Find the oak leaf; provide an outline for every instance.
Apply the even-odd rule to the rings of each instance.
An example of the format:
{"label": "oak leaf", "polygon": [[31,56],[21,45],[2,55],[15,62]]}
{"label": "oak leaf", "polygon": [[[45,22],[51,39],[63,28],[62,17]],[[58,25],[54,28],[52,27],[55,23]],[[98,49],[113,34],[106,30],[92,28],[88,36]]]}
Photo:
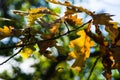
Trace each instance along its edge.
{"label": "oak leaf", "polygon": [[2,28],[0,28],[0,39],[3,39],[4,38],[12,35],[12,31],[13,27],[11,26],[7,27],[9,26],[5,26]]}
{"label": "oak leaf", "polygon": [[47,9],[45,8],[31,8],[29,11],[29,15],[27,16],[29,24],[28,22],[29,27],[30,26],[34,23],[35,20],[37,20],[37,18],[40,18],[44,16],[46,14],[40,14],[39,11],[43,11]]}
{"label": "oak leaf", "polygon": [[52,47],[56,45],[56,41],[52,40],[49,41],[39,42],[38,41],[38,46],[40,50],[40,52],[39,50],[40,54],[44,54],[42,55],[49,53],[49,50],[48,52],[47,48]]}
{"label": "oak leaf", "polygon": [[39,18],[43,17],[44,15],[49,14],[53,15],[58,16],[57,14],[44,7],[41,7],[37,8],[31,8],[28,12],[28,16],[27,16],[29,24],[28,22],[28,26],[30,26],[34,24],[34,20],[35,21]]}
{"label": "oak leaf", "polygon": [[105,30],[109,33],[109,37],[112,42],[112,44],[119,45],[120,45],[120,32],[118,27],[118,23],[114,22],[109,22],[110,25],[109,26],[105,26]]}
{"label": "oak leaf", "polygon": [[80,37],[74,40],[70,41],[70,43],[69,47],[74,49],[73,50],[73,52],[72,50],[69,54],[70,57],[75,58],[75,61],[73,65],[72,64],[72,68],[77,68],[79,72],[84,65],[87,58],[89,57],[90,53],[90,47],[93,46],[94,42],[93,44],[93,40],[92,42],[90,39],[86,34],[84,30],[80,30],[82,31],[78,31],[77,34],[77,35],[81,36]]}
{"label": "oak leaf", "polygon": [[93,19],[93,24],[98,24],[105,25],[109,25],[109,21],[112,20],[111,16],[114,16],[107,13],[100,13],[98,14],[93,14],[91,15]]}
{"label": "oak leaf", "polygon": [[63,3],[60,2],[55,0],[47,0],[47,1],[55,4],[59,4],[62,5],[67,6],[67,11],[65,12],[65,16],[69,15],[70,14],[81,12],[85,12],[86,14],[91,15],[92,13],[92,12],[80,6],[80,7],[75,6],[70,3],[71,2],[66,1]]}
{"label": "oak leaf", "polygon": [[65,19],[69,25],[74,26],[80,26],[82,23],[82,19],[77,17],[77,15],[68,15],[68,17],[67,15]]}

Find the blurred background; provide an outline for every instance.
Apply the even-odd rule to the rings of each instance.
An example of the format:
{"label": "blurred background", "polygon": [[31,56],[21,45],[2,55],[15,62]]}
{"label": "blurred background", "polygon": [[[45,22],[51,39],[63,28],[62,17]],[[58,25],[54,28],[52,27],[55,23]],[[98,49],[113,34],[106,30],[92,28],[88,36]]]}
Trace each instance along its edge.
{"label": "blurred background", "polygon": [[[19,54],[10,60],[6,63],[2,65],[0,65],[0,80],[49,80],[50,77],[51,79],[52,80],[86,80],[88,76],[96,58],[97,57],[92,57],[88,59],[87,59],[85,67],[84,67],[80,73],[75,72],[70,69],[70,64],[73,62],[68,62],[62,61],[61,63],[57,64],[48,59],[43,56],[40,56],[37,50],[36,52],[35,50],[34,55],[32,55],[27,59],[23,59]],[[22,28],[26,23],[26,19],[22,16],[13,14],[11,10],[18,10],[27,11],[31,8],[42,7],[46,7],[51,9],[58,13],[62,16],[64,15],[65,7],[63,6],[57,5],[50,3],[48,3],[44,0],[0,0],[0,18],[2,17],[12,19],[20,22],[18,23],[17,23],[6,21],[1,21],[0,19],[0,27],[3,27],[4,25],[11,26],[9,25],[13,26],[18,29]],[[70,1],[73,5],[80,6],[87,9],[91,11],[95,11],[97,13],[109,13],[116,16],[114,16],[112,17],[114,21],[120,23],[120,1],[118,0],[68,0],[66,1]],[[105,80],[104,76],[102,75],[103,71],[103,67],[100,61],[102,60],[99,60],[90,79],[93,80]],[[19,50],[15,49],[6,49],[4,50],[0,50],[0,63],[7,59],[10,55],[14,54]],[[7,37],[9,38],[2,39],[0,42],[0,46],[9,46],[14,45],[18,42],[18,38],[16,37]],[[113,70],[112,73],[112,80],[120,80],[120,75],[119,75],[117,70]],[[79,16],[81,17],[86,21],[90,18],[85,15],[85,14]],[[96,49],[91,49],[91,53],[96,51]],[[55,67],[55,72],[53,73],[51,73],[54,69]],[[58,1],[64,2],[65,0],[60,0]],[[104,34],[107,35],[107,33]]]}

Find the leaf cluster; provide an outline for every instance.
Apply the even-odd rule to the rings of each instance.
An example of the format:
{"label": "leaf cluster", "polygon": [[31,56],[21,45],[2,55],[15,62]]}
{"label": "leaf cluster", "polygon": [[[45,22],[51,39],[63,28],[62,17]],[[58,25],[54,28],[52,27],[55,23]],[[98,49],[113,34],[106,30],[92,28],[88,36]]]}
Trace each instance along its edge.
{"label": "leaf cluster", "polygon": [[[0,50],[4,49],[13,48],[21,48],[16,54],[20,53],[20,54],[23,58],[27,58],[31,56],[36,50],[38,47],[39,51],[38,51],[41,56],[45,56],[47,58],[51,60],[55,63],[54,68],[59,62],[64,61],[75,60],[71,67],[72,70],[76,70],[79,72],[81,71],[86,63],[86,61],[90,56],[90,51],[91,47],[96,47],[96,45],[98,46],[100,54],[96,56],[98,56],[93,68],[94,68],[96,64],[98,59],[101,59],[101,63],[103,64],[104,68],[104,74],[103,74],[107,80],[109,80],[112,78],[112,74],[111,70],[116,69],[120,72],[120,56],[119,52],[120,48],[120,30],[117,22],[112,21],[111,15],[107,13],[101,13],[97,14],[86,9],[80,6],[80,7],[72,5],[70,2],[66,1],[62,3],[62,2],[54,0],[46,0],[49,2],[67,7],[65,13],[63,17],[60,17],[60,15],[52,11],[51,9],[43,7],[33,8],[27,11],[13,10],[13,13],[17,15],[21,15],[27,19],[27,24],[20,29],[15,29],[15,26],[5,26],[2,28],[0,28],[0,40],[1,40],[7,37],[17,37],[19,40],[15,46],[11,46],[5,47],[0,46]],[[91,17],[91,19],[87,22],[83,22],[82,19],[84,18],[78,18],[78,13],[83,13],[83,12],[87,15]],[[109,33],[108,37],[104,36],[101,31],[100,28],[101,25],[105,27],[105,30]],[[68,43],[64,44],[60,44],[60,42],[64,42],[63,39],[65,35],[68,39]],[[57,57],[53,55],[52,49],[54,46],[57,50],[56,55],[57,53]],[[91,29],[94,25],[95,27],[95,33],[92,33],[90,29]],[[2,18],[0,19],[2,20],[15,21],[11,19]],[[79,36],[76,38],[77,37],[71,39],[72,34],[73,32],[75,36]],[[92,73],[92,70],[89,75],[88,80],[89,80]],[[1,64],[1,65],[8,61],[11,57],[9,59],[2,63]],[[52,70],[55,71],[55,68]],[[34,46],[38,45],[37,46],[37,47]]]}

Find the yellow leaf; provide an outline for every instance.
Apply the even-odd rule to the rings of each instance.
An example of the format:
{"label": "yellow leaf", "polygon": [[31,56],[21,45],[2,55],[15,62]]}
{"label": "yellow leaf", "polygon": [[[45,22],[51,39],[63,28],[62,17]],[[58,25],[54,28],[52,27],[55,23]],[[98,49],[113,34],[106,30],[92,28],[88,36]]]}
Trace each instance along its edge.
{"label": "yellow leaf", "polygon": [[50,30],[51,33],[54,34],[58,33],[59,31],[59,29],[60,23],[56,23],[58,24],[53,25],[51,29]]}
{"label": "yellow leaf", "polygon": [[70,43],[69,47],[74,49],[73,50],[73,52],[72,50],[69,54],[69,56],[76,59],[73,65],[72,64],[72,68],[77,68],[78,71],[79,69],[79,72],[84,65],[87,57],[88,58],[90,54],[90,47],[93,46],[94,42],[93,44],[93,41],[90,40],[89,36],[87,36],[84,30],[80,30],[82,31],[78,31],[77,34],[78,35],[80,35],[80,37],[74,40],[70,41]]}
{"label": "yellow leaf", "polygon": [[27,59],[33,52],[33,50],[29,48],[25,47],[22,51],[21,49],[20,55],[25,59]]}
{"label": "yellow leaf", "polygon": [[69,25],[73,26],[77,26],[78,24],[78,26],[82,24],[82,19],[77,17],[77,15],[68,15],[65,20],[66,20]]}
{"label": "yellow leaf", "polygon": [[35,21],[38,19],[43,17],[44,15],[49,14],[56,16],[59,16],[57,14],[44,7],[41,7],[37,8],[32,8],[28,11],[29,15],[27,16],[29,24],[28,22],[28,26],[30,26],[34,24],[34,20]]}
{"label": "yellow leaf", "polygon": [[46,15],[41,12],[47,10],[47,8],[40,7],[42,8],[32,8],[28,11],[29,13],[29,15],[27,16],[29,24],[28,22],[28,26],[30,26],[34,24],[34,21],[38,19],[39,18],[44,17],[42,16]]}
{"label": "yellow leaf", "polygon": [[118,23],[116,22],[108,22],[113,25],[113,28],[118,29]]}
{"label": "yellow leaf", "polygon": [[[119,36],[120,33],[118,27],[118,23],[116,22],[109,22],[110,25],[106,26],[105,29],[109,34],[109,38],[111,39],[112,43],[113,44],[120,45],[120,41]],[[117,40],[117,41],[116,42],[116,40]]]}
{"label": "yellow leaf", "polygon": [[11,26],[7,27],[7,26],[2,27],[4,28],[0,28],[0,39],[2,39],[11,35],[13,34],[11,34],[13,27]]}

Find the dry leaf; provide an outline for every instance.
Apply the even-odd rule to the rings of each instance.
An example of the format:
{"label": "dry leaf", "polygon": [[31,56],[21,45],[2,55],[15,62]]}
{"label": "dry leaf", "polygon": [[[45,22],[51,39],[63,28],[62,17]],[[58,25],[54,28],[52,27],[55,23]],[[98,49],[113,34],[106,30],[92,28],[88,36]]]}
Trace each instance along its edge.
{"label": "dry leaf", "polygon": [[40,50],[39,52],[42,54],[44,54],[50,51],[47,50],[48,47],[52,47],[56,45],[56,41],[52,40],[48,41],[40,42],[37,43]]}
{"label": "dry leaf", "polygon": [[115,61],[120,61],[120,47],[112,47],[114,48],[110,48],[110,52],[111,51]]}
{"label": "dry leaf", "polygon": [[112,44],[120,45],[120,36],[119,38],[120,32],[118,28],[118,24],[115,22],[109,22],[110,25],[105,27],[105,30],[109,33],[109,37],[112,41]]}
{"label": "dry leaf", "polygon": [[65,16],[67,16],[67,15],[79,12],[84,12],[89,15],[92,15],[92,12],[82,7],[73,6],[73,5],[69,3],[71,2],[66,1],[63,3],[60,2],[55,0],[47,0],[47,1],[55,4],[59,4],[62,5],[67,6],[67,11],[65,12]]}
{"label": "dry leaf", "polygon": [[115,69],[119,69],[118,70],[120,74],[120,61],[117,61],[113,67],[111,68]]}
{"label": "dry leaf", "polygon": [[93,14],[91,15],[93,19],[93,24],[98,24],[105,25],[109,25],[110,24],[109,21],[112,20],[111,16],[114,16],[107,13],[100,13],[98,14]]}

